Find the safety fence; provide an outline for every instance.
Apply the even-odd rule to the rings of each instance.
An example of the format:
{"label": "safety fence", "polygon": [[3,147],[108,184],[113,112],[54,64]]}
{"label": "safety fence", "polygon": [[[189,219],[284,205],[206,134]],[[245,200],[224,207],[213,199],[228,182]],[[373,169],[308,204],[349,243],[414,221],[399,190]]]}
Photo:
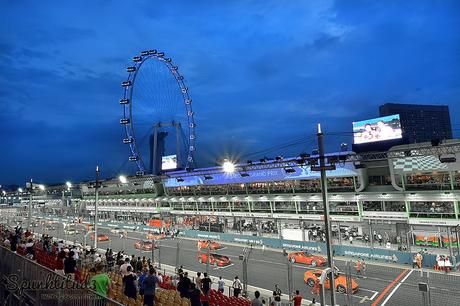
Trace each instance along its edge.
{"label": "safety fence", "polygon": [[103,306],[107,305],[116,306],[122,306],[117,302],[99,295],[94,291],[81,284],[74,281],[11,251],[3,247],[0,247],[0,300],[5,306],[22,305],[44,305],[49,306],[72,305],[82,305]]}
{"label": "safety fence", "polygon": [[[194,230],[186,230],[181,233],[186,237],[201,239],[208,239],[219,240],[227,242],[249,244],[261,246],[291,250],[305,250],[313,253],[326,254],[326,244],[318,242],[300,241],[263,237],[236,234],[222,233],[217,233]],[[344,245],[333,245],[333,252],[334,256],[342,256],[354,258],[360,257],[369,260],[381,261],[386,262],[412,265],[412,259],[415,254],[414,252],[405,252],[389,249],[384,249],[364,247]],[[436,255],[432,254],[423,254],[423,266],[433,268],[436,263]]]}

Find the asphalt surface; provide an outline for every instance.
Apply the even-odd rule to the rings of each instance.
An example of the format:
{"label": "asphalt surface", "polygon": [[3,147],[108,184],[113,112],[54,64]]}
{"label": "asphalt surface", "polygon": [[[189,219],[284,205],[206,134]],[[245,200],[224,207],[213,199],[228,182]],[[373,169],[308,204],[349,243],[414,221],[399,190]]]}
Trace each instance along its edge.
{"label": "asphalt surface", "polygon": [[[341,305],[424,305],[423,293],[419,291],[418,284],[421,282],[428,283],[431,289],[430,294],[431,305],[460,305],[460,277],[452,274],[443,274],[432,272],[423,272],[406,268],[391,266],[376,262],[367,262],[366,275],[363,277],[352,276],[359,284],[359,291],[352,295],[336,293],[337,303]],[[274,285],[278,283],[284,295],[288,292],[287,275],[287,264],[285,258],[280,251],[254,249],[251,254],[248,266],[248,284],[257,287],[272,290]],[[155,250],[155,260],[167,265],[176,266],[177,246],[180,240],[180,265],[189,270],[205,272],[207,264],[200,264],[197,259],[197,242],[189,239],[165,239],[160,241],[159,250]],[[125,253],[132,255],[151,257],[152,251],[141,251],[134,248],[135,241],[145,238],[145,233],[135,232],[128,232],[128,238],[120,238],[120,235],[110,233],[110,228],[98,228],[98,234],[107,234],[111,241],[98,243],[98,247],[103,249],[112,248],[114,252],[125,249]],[[238,258],[244,247],[243,245],[228,244],[222,243],[224,248],[213,252],[228,256],[232,262],[231,266],[221,267],[210,267],[211,278],[221,276],[225,279],[231,280],[237,275],[242,279],[243,271],[243,264]],[[314,297],[318,300],[318,296],[313,295],[310,288],[304,282],[303,277],[305,272],[314,268],[301,264],[293,264],[293,289],[299,289],[304,298],[310,300]],[[56,224],[56,230],[46,230],[40,225],[34,228],[34,231],[73,241],[74,235],[65,235],[61,224]],[[335,260],[335,264],[342,273],[347,271],[347,263],[343,260]],[[76,235],[77,242],[84,243],[83,233],[84,227],[79,227],[80,233]],[[87,236],[86,244],[93,244]]]}

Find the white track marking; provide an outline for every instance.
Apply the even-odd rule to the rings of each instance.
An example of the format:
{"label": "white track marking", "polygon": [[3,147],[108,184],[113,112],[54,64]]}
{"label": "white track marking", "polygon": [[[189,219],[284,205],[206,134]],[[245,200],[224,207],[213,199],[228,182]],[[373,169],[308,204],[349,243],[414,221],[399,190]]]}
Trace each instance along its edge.
{"label": "white track marking", "polygon": [[404,277],[392,291],[388,296],[383,302],[381,305],[381,306],[385,306],[386,304],[392,296],[398,289],[401,285],[409,276],[414,270],[410,270],[408,274]]}

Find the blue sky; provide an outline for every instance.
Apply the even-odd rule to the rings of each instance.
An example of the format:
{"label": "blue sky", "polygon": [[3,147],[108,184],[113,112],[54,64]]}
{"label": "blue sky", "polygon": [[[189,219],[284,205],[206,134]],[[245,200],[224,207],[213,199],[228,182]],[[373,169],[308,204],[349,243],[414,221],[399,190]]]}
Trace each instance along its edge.
{"label": "blue sky", "polygon": [[[449,105],[454,128],[460,128],[460,1],[271,1],[16,1],[2,4],[0,15],[0,126],[4,138],[0,147],[0,184],[23,183],[29,178],[48,183],[91,178],[96,164],[101,166],[103,176],[113,176],[121,172],[130,173],[135,169],[127,163],[128,149],[121,142],[123,131],[118,121],[122,113],[118,101],[122,93],[120,82],[126,78],[125,68],[139,51],[153,48],[164,51],[180,68],[193,98],[197,132],[197,157],[203,166],[221,156],[231,155],[246,159],[245,155],[277,145],[305,139],[297,145],[273,151],[267,155],[294,154],[314,147],[311,137],[319,121],[326,131],[350,132],[352,122],[377,116],[379,104],[393,102]],[[327,148],[334,151],[340,142],[350,142],[350,136],[341,135],[327,138]]]}

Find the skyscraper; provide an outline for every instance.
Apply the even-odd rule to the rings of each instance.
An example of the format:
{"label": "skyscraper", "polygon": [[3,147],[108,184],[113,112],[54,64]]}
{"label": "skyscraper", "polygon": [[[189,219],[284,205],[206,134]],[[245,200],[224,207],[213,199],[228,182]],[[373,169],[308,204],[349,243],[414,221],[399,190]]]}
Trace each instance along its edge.
{"label": "skyscraper", "polygon": [[403,137],[410,143],[428,142],[434,140],[452,139],[452,131],[448,105],[427,105],[405,104],[387,103],[380,106],[379,109],[380,116],[386,116],[396,114],[400,115]]}

